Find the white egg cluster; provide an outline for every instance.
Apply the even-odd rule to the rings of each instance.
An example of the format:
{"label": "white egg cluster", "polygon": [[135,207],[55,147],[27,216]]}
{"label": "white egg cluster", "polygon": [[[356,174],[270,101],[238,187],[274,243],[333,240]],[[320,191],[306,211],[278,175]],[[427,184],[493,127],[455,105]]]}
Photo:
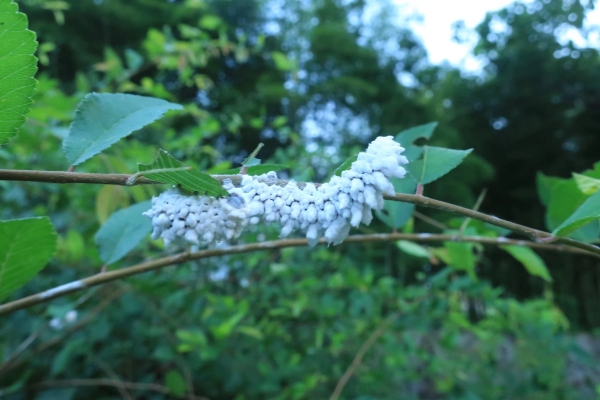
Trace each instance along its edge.
{"label": "white egg cluster", "polygon": [[153,239],[163,238],[167,246],[179,239],[191,244],[198,245],[202,243],[213,245],[218,242],[239,237],[247,223],[256,224],[262,221],[281,223],[281,238],[297,230],[305,232],[310,245],[315,245],[320,237],[324,236],[328,243],[339,244],[346,238],[351,228],[363,223],[368,225],[372,219],[372,209],[380,210],[383,206],[383,193],[394,194],[394,188],[388,178],[403,178],[406,172],[403,166],[408,160],[400,154],[405,150],[391,137],[379,137],[368,146],[366,152],[360,152],[352,167],[323,185],[300,184],[290,181],[284,186],[279,185],[274,171],[260,176],[243,176],[240,187],[235,187],[230,180],[225,180],[222,185],[231,195],[226,198],[217,199],[207,196],[185,196],[174,190],[168,191],[153,199],[151,209],[144,214],[152,219],[154,229],[152,235]]}

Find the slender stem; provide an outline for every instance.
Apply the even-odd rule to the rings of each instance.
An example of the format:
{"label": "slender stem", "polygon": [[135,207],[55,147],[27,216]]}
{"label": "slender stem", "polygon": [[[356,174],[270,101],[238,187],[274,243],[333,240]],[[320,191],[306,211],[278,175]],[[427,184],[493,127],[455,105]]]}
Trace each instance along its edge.
{"label": "slender stem", "polygon": [[351,364],[339,380],[329,400],[337,400],[340,396],[344,388],[350,379],[362,362],[362,360],[369,349],[374,345],[378,338],[382,336],[387,328],[393,321],[399,317],[399,313],[394,313],[387,318],[369,337],[365,343],[361,347],[355,356]]}
{"label": "slender stem", "polygon": [[[189,261],[225,255],[240,254],[258,251],[267,251],[282,248],[306,246],[309,242],[305,239],[286,239],[280,240],[246,244],[231,246],[226,248],[203,250],[195,252],[184,252],[116,270],[98,274],[53,288],[43,292],[0,305],[0,316],[63,296],[84,289],[145,272],[183,263]],[[511,244],[546,250],[551,250],[590,255],[589,252],[565,246],[499,238],[466,236],[462,237],[452,235],[430,234],[426,233],[420,234],[408,234],[394,233],[390,234],[353,235],[346,238],[343,243],[372,242],[403,240],[409,240],[423,242],[439,242],[450,241],[473,242],[496,245],[507,245]],[[318,244],[327,244],[326,239],[321,239]]]}

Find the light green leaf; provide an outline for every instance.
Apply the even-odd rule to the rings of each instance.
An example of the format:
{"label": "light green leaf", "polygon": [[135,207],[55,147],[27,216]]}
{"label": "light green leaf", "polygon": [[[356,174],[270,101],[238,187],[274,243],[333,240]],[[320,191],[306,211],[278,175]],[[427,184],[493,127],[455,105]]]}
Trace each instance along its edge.
{"label": "light green leaf", "polygon": [[424,139],[429,140],[438,124],[437,122],[432,122],[430,123],[410,128],[401,132],[395,137],[395,141],[401,144],[406,150],[403,154],[411,162],[420,157],[423,152],[423,147],[414,145],[414,142],[420,139]]}
{"label": "light green leaf", "polygon": [[352,155],[345,160],[342,164],[335,169],[333,175],[336,176],[341,176],[342,172],[351,168],[352,163],[356,161],[359,153],[355,153],[357,154]]}
{"label": "light green leaf", "polygon": [[74,120],[70,127],[69,133],[63,144],[64,151],[69,162],[73,165],[79,164],[99,153],[126,136],[158,119],[169,110],[180,110],[183,106],[160,99],[127,94],[104,94],[92,93],[85,96],[78,106],[76,111]]}
{"label": "light green leaf", "polygon": [[[197,192],[211,196],[228,196],[229,194],[221,185],[221,183],[209,175],[194,169],[182,171],[173,171],[143,174],[148,178],[159,182],[182,186],[182,188],[191,192]],[[186,166],[171,156],[170,154],[161,149],[152,164],[138,164],[138,171],[142,172],[152,170],[181,168]]]}
{"label": "light green leaf", "polygon": [[55,253],[57,240],[57,235],[48,217],[5,221],[0,221],[0,299],[4,298],[11,292],[22,286],[32,278],[45,266]]}
{"label": "light green leaf", "polygon": [[215,326],[210,327],[209,329],[216,339],[222,339],[230,335],[237,324],[244,318],[247,313],[247,310],[240,310],[234,315],[225,321]]}
{"label": "light green leaf", "polygon": [[[247,168],[247,174],[252,176],[256,175],[260,175],[266,173],[270,171],[276,171],[286,169],[290,166],[279,164],[261,164],[259,165],[251,166]],[[239,174],[240,168],[231,169],[218,173],[225,175],[234,175]]]}
{"label": "light green leaf", "polygon": [[27,29],[27,17],[23,14],[18,12],[18,6],[12,1],[2,0],[0,4],[0,145],[7,143],[10,139],[16,135],[18,129],[25,121],[25,116],[30,110],[33,102],[32,96],[35,91],[36,83],[34,76],[37,70],[37,59],[34,55],[37,45],[35,33]]}
{"label": "light green leaf", "polygon": [[581,204],[573,214],[568,217],[565,221],[552,232],[553,235],[558,236],[564,236],[585,225],[593,221],[600,219],[600,192],[596,192]]}
{"label": "light green leaf", "polygon": [[445,242],[444,246],[447,251],[449,264],[455,269],[466,271],[471,278],[476,279],[475,269],[476,263],[475,256],[473,252],[473,243],[461,242]]}
{"label": "light green leaf", "polygon": [[260,164],[261,162],[261,160],[257,158],[251,158],[246,164],[245,162],[245,166],[249,167],[254,166],[256,166]]}
{"label": "light green leaf", "polygon": [[[375,212],[378,218],[391,228],[398,229],[402,227],[410,220],[415,208],[415,204],[392,201],[385,201],[383,210]],[[406,176],[402,179],[392,178],[391,181],[393,183],[396,193],[413,194],[415,193],[417,185],[416,181],[411,176]]]}
{"label": "light green leaf", "polygon": [[277,69],[283,71],[291,71],[296,69],[296,63],[288,58],[284,53],[276,51],[275,51],[271,53],[273,60]]}
{"label": "light green leaf", "polygon": [[170,390],[173,395],[178,396],[183,396],[187,390],[185,381],[183,377],[179,371],[175,370],[170,370],[165,376],[165,386]]}
{"label": "light green leaf", "polygon": [[152,226],[150,219],[141,214],[151,208],[151,201],[146,201],[115,212],[106,222],[95,235],[95,241],[99,248],[100,257],[105,264],[110,264],[119,260],[139,244],[139,242],[151,232]]}
{"label": "light green leaf", "polygon": [[472,149],[464,150],[457,150],[428,146],[424,146],[423,159],[412,162],[405,166],[407,170],[421,185],[430,183],[440,178],[458,166],[469,153],[471,153]]}
{"label": "light green leaf", "polygon": [[522,264],[531,275],[540,277],[549,282],[553,281],[544,262],[531,248],[522,246],[512,245],[499,246],[511,255]]}
{"label": "light green leaf", "polygon": [[199,27],[205,29],[210,30],[214,30],[218,28],[222,23],[222,21],[218,16],[208,14],[210,15],[204,15],[200,20],[198,24]]}
{"label": "light green leaf", "polygon": [[415,257],[420,258],[431,259],[431,253],[425,247],[413,242],[404,240],[400,240],[395,243],[399,249],[405,253],[411,255]]}
{"label": "light green leaf", "polygon": [[250,326],[241,326],[237,328],[237,331],[244,334],[255,338],[259,340],[261,340],[264,338],[264,334],[258,329],[254,327]]}
{"label": "light green leaf", "polygon": [[580,191],[587,195],[595,194],[600,188],[600,179],[596,179],[582,174],[572,173],[573,177]]}

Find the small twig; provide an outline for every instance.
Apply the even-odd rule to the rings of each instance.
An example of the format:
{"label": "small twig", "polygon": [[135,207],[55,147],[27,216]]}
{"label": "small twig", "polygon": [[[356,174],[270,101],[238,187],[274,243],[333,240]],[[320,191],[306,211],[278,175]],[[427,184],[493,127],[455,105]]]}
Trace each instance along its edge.
{"label": "small twig", "polygon": [[[123,381],[111,379],[69,379],[67,380],[50,380],[42,382],[26,387],[32,389],[40,389],[60,387],[102,386],[121,387],[133,390],[137,390],[152,391],[169,395],[170,396],[183,399],[190,398],[186,395],[177,395],[163,385],[146,383],[139,383]],[[205,397],[194,396],[193,400],[210,400]]]}
{"label": "small twig", "polygon": [[413,215],[417,218],[443,231],[449,229],[446,225],[432,218],[431,218],[424,214],[417,211],[413,211]]}
{"label": "small twig", "polygon": [[[488,189],[484,189],[480,194],[473,208],[474,211],[479,211],[479,209],[486,195]],[[460,227],[458,233],[459,236],[462,236],[465,230],[472,219],[473,218],[467,217],[463,222]]]}
{"label": "small twig", "polygon": [[242,166],[240,170],[239,174],[243,175],[247,174],[248,163],[254,158],[255,158],[258,153],[264,145],[263,143],[259,143],[258,145],[252,153],[242,162]]}
{"label": "small twig", "polygon": [[99,304],[94,308],[83,318],[80,321],[66,329],[61,336],[52,339],[39,345],[35,348],[23,359],[19,360],[12,357],[0,364],[0,373],[12,369],[16,368],[35,355],[40,353],[53,346],[60,343],[71,334],[80,329],[88,323],[100,313],[103,309],[109,305],[127,291],[123,289],[120,289],[110,294]]}
{"label": "small twig", "polygon": [[120,384],[116,386],[123,399],[128,400],[136,400],[129,393],[123,383],[119,378],[115,372],[106,364],[100,360],[95,360],[95,362],[109,377],[111,379]]}
{"label": "small twig", "polygon": [[[237,245],[224,248],[203,250],[190,253],[185,252],[153,260],[121,269],[109,271],[76,281],[65,284],[43,292],[0,305],[0,316],[38,304],[44,303],[55,298],[62,297],[74,292],[142,273],[189,261],[225,255],[241,254],[258,251],[267,251],[282,248],[307,246],[309,242],[305,239],[284,239],[280,240]],[[596,255],[587,251],[588,250],[550,244],[546,244],[514,239],[471,236],[461,237],[454,235],[431,234],[427,233],[415,234],[383,234],[353,235],[346,238],[343,243],[372,242],[407,240],[422,242],[439,242],[449,241],[472,242],[495,245],[504,245],[511,244],[540,249],[574,253],[588,255]],[[320,239],[318,244],[327,244],[326,239]]]}
{"label": "small twig", "polygon": [[399,317],[399,313],[394,313],[387,318],[370,336],[363,344],[354,358],[351,364],[339,380],[329,400],[337,400],[341,394],[344,388],[352,376],[361,364],[362,360],[367,352],[383,334],[387,328],[393,321]]}
{"label": "small twig", "polygon": [[74,172],[76,167],[75,165],[71,165],[68,169],[67,172]]}

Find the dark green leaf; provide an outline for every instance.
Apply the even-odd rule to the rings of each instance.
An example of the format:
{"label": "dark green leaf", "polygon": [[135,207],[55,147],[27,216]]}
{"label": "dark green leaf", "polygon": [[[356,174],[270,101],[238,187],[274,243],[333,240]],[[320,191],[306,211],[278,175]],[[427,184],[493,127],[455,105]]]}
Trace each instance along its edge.
{"label": "dark green leaf", "polygon": [[571,215],[559,226],[553,231],[553,235],[560,236],[564,236],[585,225],[593,221],[600,219],[600,192],[596,192],[581,204],[572,215]]}
{"label": "dark green leaf", "polygon": [[0,1],[0,62],[0,145],[7,143],[16,134],[18,129],[25,121],[25,116],[30,110],[33,102],[32,97],[35,91],[36,83],[34,76],[37,70],[37,60],[34,55],[37,45],[35,33],[27,29],[27,17],[23,14],[18,12],[18,7],[13,1]]}
{"label": "dark green leaf", "polygon": [[511,255],[522,264],[531,275],[540,277],[549,282],[553,281],[544,262],[531,248],[522,246],[512,245],[499,246]]}
{"label": "dark green leaf", "polygon": [[[256,175],[260,175],[266,173],[270,171],[276,171],[285,169],[290,168],[286,165],[278,164],[261,164],[253,166],[247,168],[247,174],[252,176]],[[230,169],[219,173],[225,175],[234,175],[239,174],[241,168]]]}
{"label": "dark green leaf", "polygon": [[403,146],[407,150],[403,153],[409,161],[413,161],[420,157],[423,152],[423,147],[414,145],[414,142],[420,139],[424,139],[429,140],[438,124],[437,122],[433,122],[426,124],[407,129],[396,135],[395,140]]}
{"label": "dark green leaf", "polygon": [[406,165],[407,170],[420,184],[424,185],[433,182],[446,174],[458,166],[469,153],[471,153],[472,149],[466,150],[456,150],[436,147],[424,146],[423,159],[412,162]]}
{"label": "dark green leaf", "polygon": [[57,240],[56,233],[48,217],[5,221],[0,221],[0,300],[16,289],[22,286],[32,278],[45,266],[55,253]]}
{"label": "dark green leaf", "polygon": [[475,257],[473,251],[473,243],[461,242],[445,242],[444,245],[448,253],[450,265],[455,269],[465,271],[471,278],[476,279],[475,268]]}
{"label": "dark green leaf", "polygon": [[95,241],[99,248],[100,257],[105,264],[110,264],[119,260],[139,244],[139,242],[151,232],[152,226],[150,219],[141,214],[151,208],[151,201],[146,201],[115,212],[102,226],[95,236]]}
{"label": "dark green leaf", "polygon": [[333,175],[336,176],[341,176],[341,173],[346,170],[350,169],[353,162],[357,160],[358,154],[358,153],[349,157],[339,166],[335,169]]}
{"label": "dark green leaf", "polygon": [[156,120],[169,110],[177,110],[182,109],[181,105],[170,103],[162,99],[126,94],[104,94],[92,93],[85,96],[77,108],[68,136],[63,143],[63,147],[68,160],[73,165],[79,164],[99,153],[124,137]]}
{"label": "dark green leaf", "polygon": [[186,384],[184,379],[180,372],[176,370],[170,370],[165,377],[165,385],[174,395],[179,396],[183,396],[186,392]]}
{"label": "dark green leaf", "polygon": [[[383,210],[376,212],[377,217],[381,220],[388,226],[394,229],[398,229],[402,227],[410,220],[415,208],[415,204],[393,201],[385,201]],[[409,176],[402,179],[392,178],[391,181],[393,183],[396,193],[413,194],[415,193],[417,185],[416,181]]]}
{"label": "dark green leaf", "polygon": [[[180,185],[182,188],[191,192],[197,192],[201,194],[206,194],[210,196],[229,196],[228,192],[222,187],[220,182],[213,178],[209,175],[194,169],[182,171],[171,171],[145,174],[144,176],[156,181],[176,185]],[[138,164],[138,172],[160,169],[172,169],[185,167],[185,165],[171,156],[170,154],[161,149],[152,164]]]}

